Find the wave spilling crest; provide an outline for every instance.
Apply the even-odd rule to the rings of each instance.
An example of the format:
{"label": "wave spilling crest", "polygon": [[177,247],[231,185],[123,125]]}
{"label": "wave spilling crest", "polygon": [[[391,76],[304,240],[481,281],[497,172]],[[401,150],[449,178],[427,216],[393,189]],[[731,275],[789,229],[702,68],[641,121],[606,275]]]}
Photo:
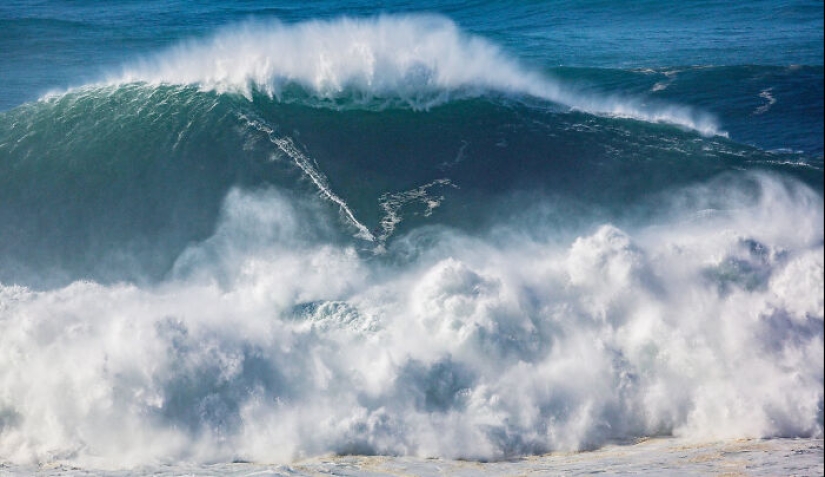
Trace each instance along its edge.
{"label": "wave spilling crest", "polygon": [[405,16],[394,15],[363,19],[343,18],[326,21],[310,21],[292,25],[275,22],[246,24],[227,29],[210,39],[191,41],[126,68],[121,74],[109,80],[114,83],[146,82],[154,84],[177,84],[196,85],[205,90],[240,93],[251,100],[257,91],[285,101],[305,95],[324,104],[341,107],[401,104],[417,109],[427,109],[453,99],[496,93],[527,95],[589,113],[678,125],[709,135],[725,135],[712,116],[686,106],[644,103],[641,99],[577,92],[575,87],[526,67],[508,55],[492,42],[464,32],[449,19],[428,15]]}
{"label": "wave spilling crest", "polygon": [[823,270],[825,266],[821,161],[799,167],[797,155],[765,151],[708,134],[719,133],[712,119],[689,109],[577,89],[582,70],[561,81],[529,69],[486,40],[464,33],[447,19],[429,16],[388,16],[295,24],[251,23],[185,44],[131,66],[115,79],[0,113],[0,462],[65,463],[93,468],[189,462],[284,461],[332,453],[498,459],[557,450],[593,449],[615,440],[672,435],[701,440],[724,437],[823,436]]}

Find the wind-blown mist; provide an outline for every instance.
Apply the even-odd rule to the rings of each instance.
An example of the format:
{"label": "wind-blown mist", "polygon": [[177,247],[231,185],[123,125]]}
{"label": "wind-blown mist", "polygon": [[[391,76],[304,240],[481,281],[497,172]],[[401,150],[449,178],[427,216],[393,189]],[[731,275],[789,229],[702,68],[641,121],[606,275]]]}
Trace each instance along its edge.
{"label": "wind-blown mist", "polygon": [[272,97],[288,99],[295,87],[328,105],[339,105],[340,100],[365,106],[400,103],[418,109],[427,109],[454,99],[478,96],[490,91],[525,94],[591,113],[679,125],[709,135],[724,135],[712,115],[695,111],[686,106],[659,104],[646,105],[633,98],[578,93],[574,87],[525,67],[489,41],[462,32],[452,21],[440,16],[395,16],[364,19],[343,19],[303,22],[293,26],[276,23],[253,23],[225,30],[211,39],[190,42],[140,62],[109,80],[115,83],[186,84],[220,92],[238,92],[251,99],[254,91],[262,91]]}
{"label": "wind-blown mist", "polygon": [[325,452],[399,454],[491,459],[542,451],[592,449],[614,438],[671,434],[700,439],[728,437],[822,436],[823,270],[822,202],[818,195],[797,182],[759,174],[734,183],[723,181],[676,192],[660,213],[670,217],[661,224],[619,228],[605,222],[568,241],[526,239],[544,232],[540,223],[516,226],[507,233],[475,238],[446,228],[420,229],[395,243],[411,259],[395,264],[363,258],[351,247],[329,243],[311,224],[328,223],[324,211],[289,199],[275,189],[230,192],[224,203],[215,235],[181,254],[173,277],[151,288],[78,282],[54,291],[34,292],[14,285],[1,288],[0,363],[5,371],[0,443],[14,461],[64,459],[87,464],[125,465],[151,461],[287,460]]}

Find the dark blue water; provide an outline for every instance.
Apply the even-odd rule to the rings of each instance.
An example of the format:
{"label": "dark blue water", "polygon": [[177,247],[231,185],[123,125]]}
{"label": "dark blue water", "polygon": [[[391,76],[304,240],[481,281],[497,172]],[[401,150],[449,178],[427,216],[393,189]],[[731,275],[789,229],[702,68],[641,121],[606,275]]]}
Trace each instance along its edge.
{"label": "dark blue water", "polygon": [[556,450],[592,449],[613,441],[661,434],[699,438],[822,436],[823,102],[823,3],[818,1],[686,2],[501,1],[395,2],[7,2],[0,5],[0,462],[59,462],[84,465],[291,460],[327,452],[497,459]]}
{"label": "dark blue water", "polygon": [[[287,23],[346,16],[362,17],[380,14],[427,12],[445,15],[467,33],[485,37],[531,67],[552,73],[557,67],[585,67],[601,69],[577,81],[619,94],[646,88],[648,84],[633,86],[614,81],[630,72],[649,68],[663,75],[668,71],[697,67],[675,80],[675,88],[667,98],[698,106],[719,116],[724,126],[740,140],[769,149],[787,148],[822,155],[822,6],[820,2],[750,2],[746,5],[726,5],[715,2],[681,2],[677,5],[664,5],[657,2],[440,2],[430,5],[419,2],[314,2],[310,7],[289,2],[201,2],[197,4],[160,2],[115,2],[102,9],[97,2],[9,2],[0,6],[2,88],[0,92],[0,109],[7,109],[35,100],[46,93],[97,81],[126,64],[193,38],[204,38],[244,21],[277,19]],[[752,114],[767,101],[759,95],[768,90],[777,105],[769,115]]]}

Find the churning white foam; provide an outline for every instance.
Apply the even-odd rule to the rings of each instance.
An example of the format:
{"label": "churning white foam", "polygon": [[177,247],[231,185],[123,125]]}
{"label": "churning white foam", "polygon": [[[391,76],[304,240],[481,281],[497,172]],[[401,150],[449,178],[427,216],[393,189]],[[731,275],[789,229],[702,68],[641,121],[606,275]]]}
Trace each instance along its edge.
{"label": "churning white foam", "polygon": [[314,98],[332,102],[342,99],[353,105],[387,101],[401,102],[417,109],[425,109],[455,98],[480,95],[490,91],[530,95],[591,113],[679,125],[707,135],[723,135],[712,116],[684,106],[646,105],[640,99],[599,96],[575,92],[575,87],[525,67],[490,41],[464,32],[448,18],[429,15],[394,15],[361,19],[349,18],[288,24],[276,22],[244,24],[225,29],[210,39],[189,42],[128,67],[113,83],[135,82],[196,85],[206,90],[240,93],[251,99],[255,90],[281,99],[288,88],[297,86]]}
{"label": "churning white foam", "polygon": [[275,190],[233,191],[226,198],[219,227],[211,238],[187,249],[165,282],[146,287],[78,282],[62,289],[38,292],[15,286],[0,286],[0,457],[11,462],[61,462],[104,467],[173,462],[283,461],[331,452],[496,459],[522,453],[593,448],[616,438],[672,434],[696,439],[823,435],[823,203],[820,195],[795,182],[754,175],[747,186],[715,183],[675,193],[668,213],[675,219],[631,228],[602,224],[568,241],[527,239],[528,234],[491,240],[447,230],[420,230],[397,240],[416,256],[396,265],[362,257],[352,247],[326,242],[314,227],[329,221],[317,207],[291,199]]}

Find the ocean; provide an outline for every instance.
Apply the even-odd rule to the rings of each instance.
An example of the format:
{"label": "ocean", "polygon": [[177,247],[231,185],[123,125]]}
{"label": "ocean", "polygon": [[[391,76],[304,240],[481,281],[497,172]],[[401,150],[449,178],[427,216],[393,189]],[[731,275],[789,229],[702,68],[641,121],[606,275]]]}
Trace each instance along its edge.
{"label": "ocean", "polygon": [[101,474],[438,475],[621,472],[693,474],[735,470],[759,475],[823,473],[823,261],[823,2],[802,0],[736,2],[582,1],[262,1],[11,1],[0,4],[0,474],[89,475]]}

